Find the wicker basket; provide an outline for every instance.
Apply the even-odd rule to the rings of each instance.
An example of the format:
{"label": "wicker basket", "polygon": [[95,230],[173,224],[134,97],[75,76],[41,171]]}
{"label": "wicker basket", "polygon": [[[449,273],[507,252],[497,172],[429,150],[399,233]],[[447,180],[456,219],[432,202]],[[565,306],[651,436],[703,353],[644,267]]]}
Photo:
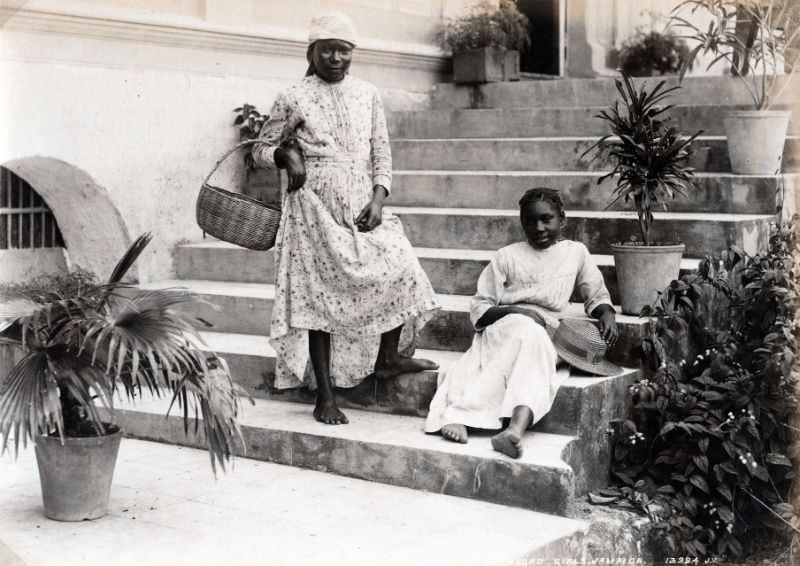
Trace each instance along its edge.
{"label": "wicker basket", "polygon": [[254,250],[269,250],[274,246],[281,215],[280,208],[241,194],[231,192],[209,184],[209,180],[224,160],[236,150],[254,143],[259,140],[246,140],[224,154],[216,163],[204,181],[197,200],[196,209],[196,219],[199,226],[203,231],[221,240]]}

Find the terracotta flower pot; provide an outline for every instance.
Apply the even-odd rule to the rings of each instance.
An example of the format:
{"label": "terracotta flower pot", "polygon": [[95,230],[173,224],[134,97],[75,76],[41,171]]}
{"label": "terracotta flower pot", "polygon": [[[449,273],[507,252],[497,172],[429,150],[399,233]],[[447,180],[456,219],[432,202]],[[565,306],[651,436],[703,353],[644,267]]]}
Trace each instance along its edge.
{"label": "terracotta flower pot", "polygon": [[723,116],[723,124],[727,139],[732,172],[737,174],[760,175],[772,175],[780,173],[784,145],[791,111],[776,110],[774,111],[730,111]]}
{"label": "terracotta flower pot", "polygon": [[617,281],[623,314],[638,315],[643,306],[651,304],[656,298],[658,291],[662,291],[670,282],[679,276],[681,260],[685,245],[650,246],[627,244],[612,244]]}
{"label": "terracotta flower pot", "polygon": [[117,426],[114,433],[99,437],[66,438],[63,446],[58,436],[38,436],[35,448],[42,492],[45,517],[61,521],[77,521],[100,518],[107,513],[111,484],[122,433]]}

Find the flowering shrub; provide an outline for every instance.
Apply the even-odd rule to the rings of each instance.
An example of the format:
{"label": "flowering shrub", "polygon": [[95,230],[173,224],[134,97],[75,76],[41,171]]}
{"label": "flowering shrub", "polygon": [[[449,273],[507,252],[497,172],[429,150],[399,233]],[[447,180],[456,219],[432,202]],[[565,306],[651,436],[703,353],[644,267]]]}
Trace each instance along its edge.
{"label": "flowering shrub", "polygon": [[787,528],[797,529],[798,520],[787,500],[793,473],[789,456],[792,437],[791,420],[796,408],[794,375],[796,275],[792,255],[795,245],[793,227],[784,225],[773,232],[767,252],[750,257],[733,247],[718,260],[705,259],[697,272],[672,282],[653,306],[646,307],[641,314],[652,317],[651,332],[642,345],[652,378],[641,380],[631,388],[633,407],[629,419],[612,423],[614,451],[612,474],[620,484],[592,496],[594,502],[631,504],[649,513],[663,548],[676,555],[703,557],[744,554],[768,532]]}
{"label": "flowering shrub", "polygon": [[670,33],[661,33],[654,31],[647,33],[640,31],[624,42],[619,51],[619,67],[626,73],[632,76],[643,76],[673,74],[677,74],[688,60],[689,54],[689,49],[685,42]]}

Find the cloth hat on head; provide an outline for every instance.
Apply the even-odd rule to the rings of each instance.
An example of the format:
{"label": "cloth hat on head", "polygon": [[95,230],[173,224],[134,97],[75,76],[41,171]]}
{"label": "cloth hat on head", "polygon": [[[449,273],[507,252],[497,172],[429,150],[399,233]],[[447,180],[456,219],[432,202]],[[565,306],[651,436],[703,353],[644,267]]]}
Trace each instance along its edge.
{"label": "cloth hat on head", "polygon": [[558,354],[564,361],[577,368],[593,374],[604,376],[612,376],[622,373],[622,368],[606,360],[607,345],[603,339],[596,324],[589,320],[583,319],[563,319],[552,336],[552,342]]}
{"label": "cloth hat on head", "polygon": [[336,39],[345,41],[355,46],[357,43],[357,35],[352,21],[348,16],[335,12],[315,16],[311,19],[308,40],[309,44],[313,43],[318,40],[329,39]]}

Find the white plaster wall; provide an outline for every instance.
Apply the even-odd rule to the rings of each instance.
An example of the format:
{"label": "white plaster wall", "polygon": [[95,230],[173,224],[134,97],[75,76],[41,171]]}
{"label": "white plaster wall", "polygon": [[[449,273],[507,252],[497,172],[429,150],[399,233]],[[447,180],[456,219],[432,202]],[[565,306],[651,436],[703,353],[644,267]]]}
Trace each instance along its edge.
{"label": "white plaster wall", "polygon": [[10,250],[0,250],[0,285],[28,280],[37,276],[61,273],[66,271],[66,264],[63,248],[42,248],[38,249]]}
{"label": "white plaster wall", "polygon": [[[333,2],[246,0],[86,1],[78,2],[30,2],[8,19],[0,34],[0,84],[13,86],[0,89],[0,163],[35,156],[58,158],[88,173],[97,184],[105,188],[125,223],[131,238],[150,230],[156,237],[138,263],[142,281],[173,277],[172,251],[177,243],[201,239],[194,220],[194,202],[202,180],[217,158],[237,141],[233,109],[246,101],[267,112],[278,89],[302,77],[306,68],[304,38],[307,15],[322,8],[352,12],[366,39],[356,52],[352,73],[378,84],[390,109],[424,106],[430,86],[443,78],[446,62],[437,48],[423,40],[443,13],[454,9],[452,0],[431,2],[365,1]],[[219,185],[235,188],[240,160],[236,156],[216,177]],[[381,25],[369,26],[370,18]],[[266,28],[276,32],[265,36]]]}

